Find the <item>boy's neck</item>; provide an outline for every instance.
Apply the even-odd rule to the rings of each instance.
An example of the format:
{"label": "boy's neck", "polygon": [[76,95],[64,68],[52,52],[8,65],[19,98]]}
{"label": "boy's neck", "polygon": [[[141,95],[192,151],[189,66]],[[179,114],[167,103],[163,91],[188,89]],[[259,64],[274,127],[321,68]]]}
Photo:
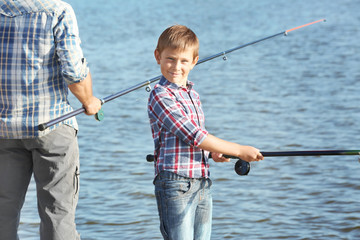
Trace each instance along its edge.
{"label": "boy's neck", "polygon": [[187,86],[187,79],[181,83],[177,84],[180,86],[186,88]]}
{"label": "boy's neck", "polygon": [[168,81],[175,84],[180,87],[185,87],[186,88],[188,84],[188,80],[186,78],[184,81],[178,82],[174,82],[167,79],[167,81]]}

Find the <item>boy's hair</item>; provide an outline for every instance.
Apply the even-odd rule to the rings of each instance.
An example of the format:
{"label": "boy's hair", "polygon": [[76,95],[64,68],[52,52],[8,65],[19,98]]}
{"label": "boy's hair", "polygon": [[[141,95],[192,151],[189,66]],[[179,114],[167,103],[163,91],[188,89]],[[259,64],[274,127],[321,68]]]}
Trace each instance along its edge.
{"label": "boy's hair", "polygon": [[158,40],[158,43],[156,48],[159,52],[161,55],[161,53],[165,48],[169,48],[183,50],[190,48],[193,48],[194,52],[193,56],[194,58],[198,56],[199,54],[199,41],[196,35],[192,30],[187,27],[183,25],[173,25],[165,30],[160,36]]}

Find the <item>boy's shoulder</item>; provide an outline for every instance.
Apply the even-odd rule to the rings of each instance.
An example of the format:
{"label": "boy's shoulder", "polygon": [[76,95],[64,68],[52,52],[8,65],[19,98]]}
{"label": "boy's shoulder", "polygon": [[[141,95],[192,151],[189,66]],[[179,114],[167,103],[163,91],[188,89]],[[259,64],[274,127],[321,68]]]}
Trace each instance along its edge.
{"label": "boy's shoulder", "polygon": [[158,84],[155,85],[152,91],[152,93],[156,94],[168,92],[170,91],[169,87],[165,85],[165,86],[158,83]]}
{"label": "boy's shoulder", "polygon": [[153,88],[150,93],[150,98],[153,98],[157,96],[161,96],[165,94],[168,95],[170,93],[168,88],[166,86],[160,85],[158,82]]}
{"label": "boy's shoulder", "polygon": [[168,81],[163,77],[162,77],[159,82],[155,85],[153,91],[152,89],[152,93],[157,94],[171,93],[172,92],[177,89],[177,86],[173,86],[176,85]]}

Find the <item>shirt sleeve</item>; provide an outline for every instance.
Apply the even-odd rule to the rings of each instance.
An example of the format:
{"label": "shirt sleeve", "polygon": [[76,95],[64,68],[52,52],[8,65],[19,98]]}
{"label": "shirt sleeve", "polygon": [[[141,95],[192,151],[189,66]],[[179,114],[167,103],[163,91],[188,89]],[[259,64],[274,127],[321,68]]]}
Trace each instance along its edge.
{"label": "shirt sleeve", "polygon": [[76,17],[74,11],[70,5],[66,4],[66,6],[62,13],[58,17],[58,21],[54,28],[54,36],[56,48],[56,52],[60,62],[62,74],[67,84],[70,84],[79,82],[85,78],[89,72],[89,69],[86,60],[83,56],[83,53],[80,45],[81,41],[79,37],[79,32]]}
{"label": "shirt sleeve", "polygon": [[203,129],[194,121],[188,116],[184,110],[181,105],[172,94],[169,93],[163,88],[160,87],[153,90],[150,96],[149,105],[149,112],[150,118],[157,122],[158,125],[162,125],[165,129],[175,135],[181,140],[189,145],[198,147],[203,141],[207,137],[208,133],[205,129]]}

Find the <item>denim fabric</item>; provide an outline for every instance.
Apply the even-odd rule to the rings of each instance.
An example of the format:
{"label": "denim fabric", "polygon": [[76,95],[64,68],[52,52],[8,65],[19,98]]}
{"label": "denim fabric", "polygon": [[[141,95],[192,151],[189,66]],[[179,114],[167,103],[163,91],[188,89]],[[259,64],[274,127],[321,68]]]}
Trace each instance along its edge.
{"label": "denim fabric", "polygon": [[36,184],[38,203],[38,210],[41,221],[40,226],[40,240],[79,240],[80,237],[76,230],[75,221],[75,211],[78,200],[79,184],[79,153],[76,132],[71,126],[63,125],[45,136],[32,139],[0,139],[0,240],[18,240],[17,230],[20,218],[20,211],[23,205],[29,182],[33,172]]}
{"label": "denim fabric", "polygon": [[212,197],[210,188],[212,184],[211,180],[208,178],[199,178],[201,179],[188,178],[180,176],[171,172],[163,171],[154,179],[155,190],[160,220],[160,230],[165,240],[190,240],[194,239],[199,240],[205,240],[210,239],[212,218]]}

